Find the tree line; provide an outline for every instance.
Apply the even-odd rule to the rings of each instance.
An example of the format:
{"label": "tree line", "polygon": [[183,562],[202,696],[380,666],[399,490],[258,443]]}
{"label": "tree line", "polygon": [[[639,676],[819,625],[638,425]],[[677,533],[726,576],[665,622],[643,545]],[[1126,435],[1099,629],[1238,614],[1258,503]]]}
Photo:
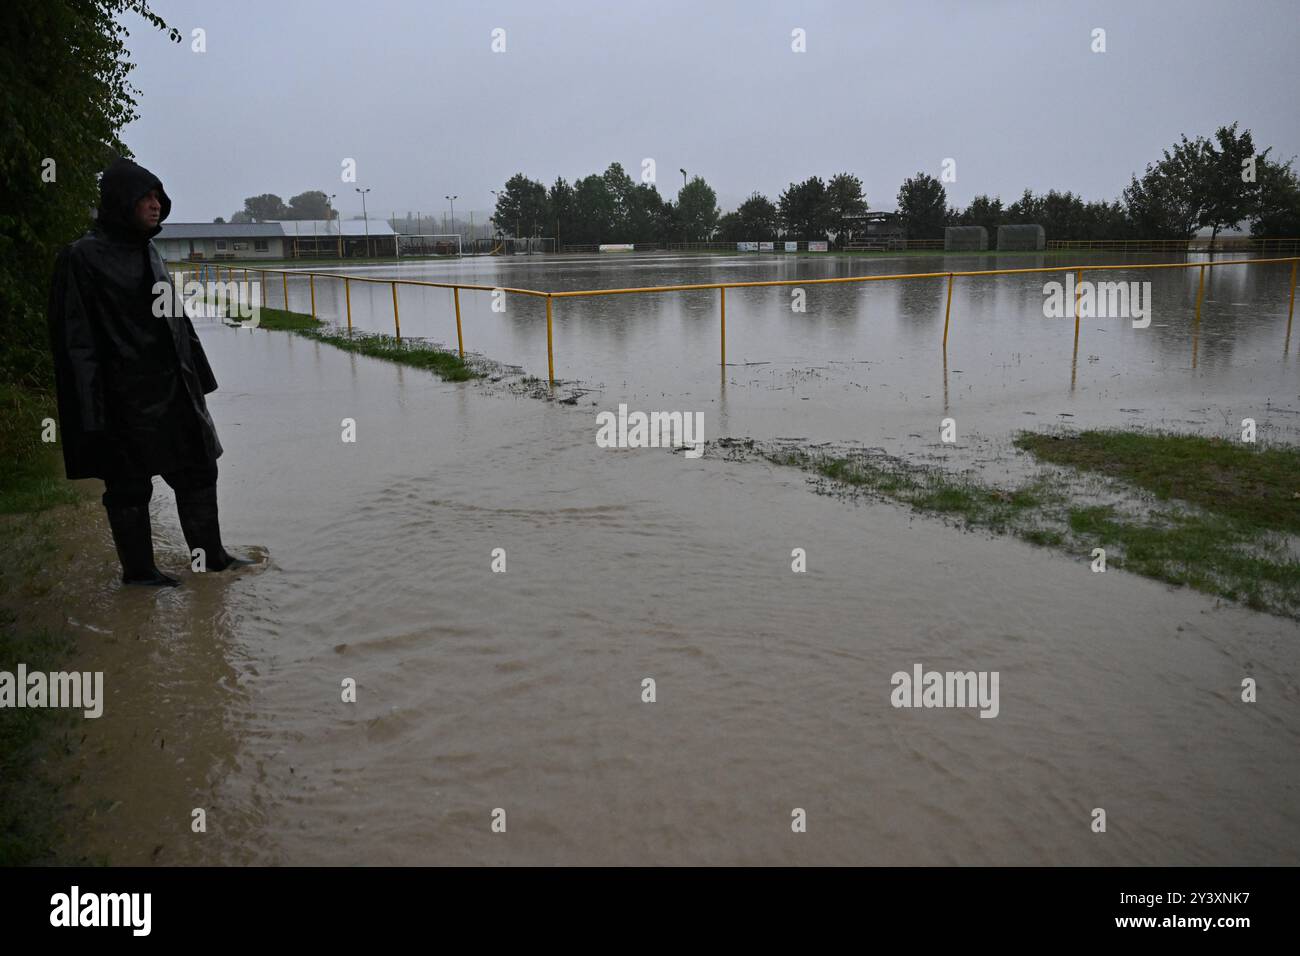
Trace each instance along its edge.
{"label": "tree line", "polygon": [[[1147,165],[1114,200],[1087,201],[1070,191],[1025,192],[1007,205],[998,197],[978,194],[963,210],[949,206],[946,187],[940,179],[921,171],[904,181],[895,197],[899,221],[908,239],[942,238],[947,225],[985,226],[993,245],[998,225],[1040,224],[1051,239],[1189,238],[1204,227],[1214,234],[1239,223],[1250,222],[1252,235],[1287,238],[1300,236],[1300,182],[1292,161],[1274,161],[1271,147],[1258,153],[1249,130],[1238,132],[1236,123],[1218,129],[1213,138],[1183,136],[1155,162]],[[713,189],[698,175],[680,190],[675,201],[661,197],[654,183],[637,183],[615,162],[603,173],[568,182],[559,177],[550,188],[518,172],[498,194],[493,220],[498,233],[510,236],[555,236],[564,244],[700,241],[744,241],[829,239],[842,246],[850,232],[863,233],[859,218],[870,209],[860,179],[848,172],[791,183],[774,201],[755,191],[733,211],[721,215]]]}
{"label": "tree line", "polygon": [[1254,237],[1300,238],[1300,181],[1294,168],[1294,157],[1284,163],[1271,159],[1272,147],[1258,153],[1249,130],[1239,132],[1235,123],[1219,128],[1212,138],[1183,136],[1156,161],[1147,165],[1141,176],[1135,175],[1116,201],[1085,201],[1074,193],[1052,190],[1040,195],[1028,190],[1005,208],[999,198],[979,195],[963,210],[945,209],[941,185],[919,173],[900,190],[899,209],[927,236],[941,237],[943,225],[985,225],[993,241],[998,224],[1041,224],[1050,238],[1073,240],[1146,238],[1188,239],[1201,229],[1209,229],[1213,240],[1222,230],[1247,222]]}
{"label": "tree line", "polygon": [[720,214],[715,191],[698,175],[683,185],[675,200],[662,198],[654,182],[635,182],[619,163],[614,162],[601,174],[591,174],[570,184],[561,176],[549,187],[520,173],[510,178],[498,193],[492,219],[497,232],[514,237],[551,236],[566,244],[687,241],[707,240],[717,229]]}
{"label": "tree line", "polygon": [[[243,209],[232,214],[229,223],[246,223],[287,220],[331,220],[338,217],[338,209],[331,209],[329,196],[322,190],[308,190],[290,198],[288,205],[277,194],[269,193],[245,198]],[[216,217],[213,222],[222,223],[226,221],[223,217]]]}

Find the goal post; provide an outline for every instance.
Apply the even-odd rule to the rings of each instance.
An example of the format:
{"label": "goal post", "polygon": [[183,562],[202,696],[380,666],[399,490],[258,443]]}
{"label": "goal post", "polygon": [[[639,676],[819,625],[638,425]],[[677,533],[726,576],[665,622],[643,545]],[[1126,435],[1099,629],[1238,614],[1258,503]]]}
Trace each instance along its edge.
{"label": "goal post", "polygon": [[397,256],[453,256],[458,257],[463,255],[462,238],[460,234],[398,234],[397,239]]}

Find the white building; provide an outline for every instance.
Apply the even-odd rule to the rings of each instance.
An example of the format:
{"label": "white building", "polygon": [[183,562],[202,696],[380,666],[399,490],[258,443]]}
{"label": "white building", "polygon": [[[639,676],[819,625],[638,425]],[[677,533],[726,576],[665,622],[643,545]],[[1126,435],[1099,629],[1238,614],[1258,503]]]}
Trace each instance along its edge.
{"label": "white building", "polygon": [[280,223],[178,223],[164,222],[160,233],[152,240],[165,261],[204,260],[228,258],[253,259],[257,258],[278,259],[287,257],[283,232]]}
{"label": "white building", "polygon": [[331,220],[291,220],[250,223],[164,223],[160,232],[153,240],[164,260],[171,262],[230,259],[270,259],[396,256],[396,233],[385,220]]}

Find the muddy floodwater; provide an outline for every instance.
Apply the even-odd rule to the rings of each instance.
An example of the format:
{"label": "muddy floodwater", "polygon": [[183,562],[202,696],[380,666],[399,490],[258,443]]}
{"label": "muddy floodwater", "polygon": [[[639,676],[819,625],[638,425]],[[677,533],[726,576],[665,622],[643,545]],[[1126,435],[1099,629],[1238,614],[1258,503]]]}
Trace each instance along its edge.
{"label": "muddy floodwater", "polygon": [[[1296,340],[1286,356],[1287,266],[1210,269],[1199,327],[1193,323],[1197,270],[1108,273],[1104,278],[1151,282],[1151,323],[1084,318],[1075,353],[1073,319],[1044,318],[1043,275],[957,280],[944,361],[945,280],[806,287],[806,312],[792,311],[789,288],[738,289],[727,293],[727,369],[720,370],[717,291],[554,301],[556,374],[577,404],[543,401],[490,382],[457,384],[284,333],[199,325],[221,388],[208,399],[224,446],[219,487],[227,547],[270,553],[264,569],[232,576],[189,574],[174,591],[121,590],[102,510],[95,501],[66,518],[64,565],[87,573],[47,599],[79,637],[78,668],[105,671],[104,717],[85,721],[73,798],[83,847],[113,863],[454,864],[474,863],[1295,864],[1300,855],[1300,631],[1294,623],[1121,572],[1091,574],[1085,557],[959,530],[888,503],[856,503],[813,493],[798,470],[664,450],[597,448],[596,412],[617,409],[702,412],[705,435],[859,443],[1002,476],[1026,467],[1008,443],[1020,427],[1127,425],[1233,436],[1250,416],[1266,441],[1297,442],[1300,411]],[[556,290],[994,267],[982,257],[851,260],[724,258],[567,261],[514,259],[356,268],[350,273]],[[463,293],[465,348],[546,377],[545,303]],[[891,707],[891,674],[924,669],[999,672],[999,712]],[[401,288],[402,333],[456,343],[450,291]],[[186,562],[170,490],[159,481],[153,497],[160,566],[176,572]],[[355,327],[391,331],[390,287],[351,283]],[[335,322],[345,313],[341,283],[317,281],[317,311]],[[309,309],[307,281],[293,278],[290,307]],[[956,420],[957,445],[938,443],[942,418]],[[1242,678],[1256,679],[1258,703],[1240,701]],[[791,572],[794,548],[806,549],[807,573]],[[207,833],[191,832],[193,809],[206,810]],[[345,418],[356,420],[356,443],[340,441]],[[795,808],[806,811],[807,833],[791,832]],[[1093,809],[1106,810],[1106,833],[1092,832]],[[340,700],[345,679],[356,680],[356,703]],[[506,573],[493,573],[493,549],[504,549]]]}

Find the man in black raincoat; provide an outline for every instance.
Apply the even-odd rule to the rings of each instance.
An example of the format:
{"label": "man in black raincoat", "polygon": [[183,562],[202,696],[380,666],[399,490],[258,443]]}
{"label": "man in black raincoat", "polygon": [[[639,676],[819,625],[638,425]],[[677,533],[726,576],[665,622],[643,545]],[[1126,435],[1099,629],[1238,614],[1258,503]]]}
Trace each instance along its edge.
{"label": "man in black raincoat", "polygon": [[126,584],[177,585],[180,581],[158,570],[154,563],[149,508],[153,475],[160,474],[174,490],[182,529],[190,551],[201,549],[208,572],[253,563],[226,553],[220,538],[216,495],[217,463],[222,451],[204,396],[218,387],[190,318],[184,313],[161,258],[151,241],[170,212],[171,203],[158,177],[130,160],[119,159],[101,174],[99,215],[91,231],[59,252],[47,314],[56,376],[61,442],[68,479],[98,477],[105,481],[104,503]]}

